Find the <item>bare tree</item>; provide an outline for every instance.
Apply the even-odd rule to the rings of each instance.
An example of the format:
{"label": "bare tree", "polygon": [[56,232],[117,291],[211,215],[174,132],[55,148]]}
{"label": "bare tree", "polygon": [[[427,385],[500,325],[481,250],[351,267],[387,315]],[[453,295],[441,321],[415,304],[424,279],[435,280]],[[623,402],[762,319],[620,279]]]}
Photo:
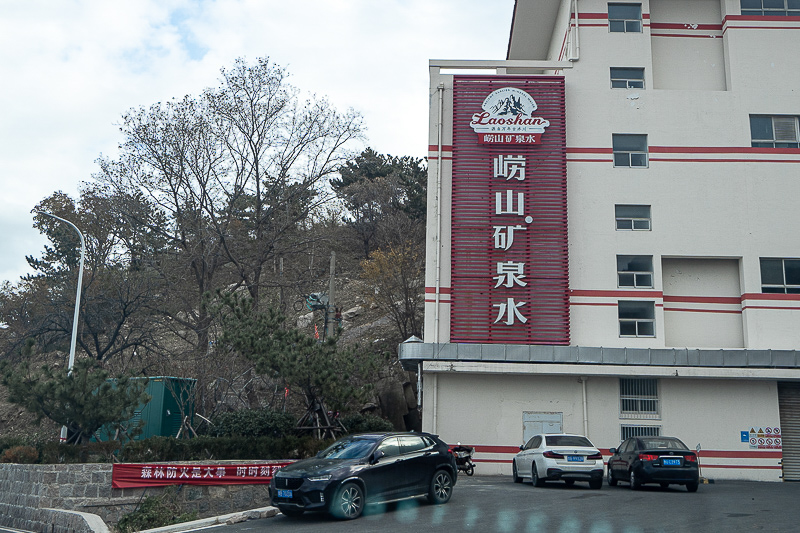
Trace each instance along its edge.
{"label": "bare tree", "polygon": [[125,113],[121,129],[125,138],[118,160],[103,160],[97,180],[119,196],[145,195],[149,204],[162,214],[163,222],[144,221],[135,213],[120,213],[133,226],[147,229],[140,234],[160,241],[155,254],[147,258],[147,267],[159,274],[164,292],[161,310],[173,334],[185,341],[197,357],[207,356],[213,319],[202,303],[203,295],[219,288],[234,289],[244,286],[258,306],[274,258],[280,254],[291,254],[307,236],[303,231],[306,221],[326,198],[326,181],[348,156],[346,146],[361,135],[361,117],[353,111],[340,115],[325,100],[300,102],[296,89],[287,84],[285,72],[262,58],[252,66],[239,59],[231,70],[222,70],[221,86],[206,91],[198,99],[188,97]]}

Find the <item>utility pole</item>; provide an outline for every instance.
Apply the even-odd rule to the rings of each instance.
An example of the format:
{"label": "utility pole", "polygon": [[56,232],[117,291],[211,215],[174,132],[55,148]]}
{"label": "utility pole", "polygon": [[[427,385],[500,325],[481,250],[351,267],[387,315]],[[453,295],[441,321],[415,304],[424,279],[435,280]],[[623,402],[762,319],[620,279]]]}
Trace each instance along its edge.
{"label": "utility pole", "polygon": [[326,309],[326,338],[334,335],[338,324],[335,324],[335,313],[336,307],[334,291],[335,265],[335,252],[331,252],[330,267],[330,281],[329,286],[328,301]]}

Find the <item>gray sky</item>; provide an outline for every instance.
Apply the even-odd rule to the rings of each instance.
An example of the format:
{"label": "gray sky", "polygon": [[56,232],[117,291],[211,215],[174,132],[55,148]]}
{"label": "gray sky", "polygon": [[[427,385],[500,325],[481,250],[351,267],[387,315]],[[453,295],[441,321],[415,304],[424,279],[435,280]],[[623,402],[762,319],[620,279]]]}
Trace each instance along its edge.
{"label": "gray sky", "polygon": [[31,208],[58,189],[76,198],[79,184],[92,178],[98,156],[116,157],[121,116],[127,109],[200,93],[204,88],[216,85],[221,67],[230,67],[238,56],[252,61],[265,56],[290,72],[290,82],[304,92],[327,97],[337,109],[354,108],[364,115],[369,145],[382,154],[427,156],[428,59],[505,59],[514,0],[0,0],[0,98],[3,108],[0,121],[0,284],[29,272],[25,255],[41,256],[45,241],[32,227]]}

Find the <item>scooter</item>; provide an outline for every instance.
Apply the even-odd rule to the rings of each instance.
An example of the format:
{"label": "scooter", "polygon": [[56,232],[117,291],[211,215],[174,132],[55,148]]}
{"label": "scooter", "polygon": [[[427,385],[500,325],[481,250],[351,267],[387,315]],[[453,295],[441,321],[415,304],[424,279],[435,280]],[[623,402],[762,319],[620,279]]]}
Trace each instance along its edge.
{"label": "scooter", "polygon": [[457,445],[450,448],[450,451],[455,457],[457,469],[466,473],[467,476],[472,476],[474,473],[474,464],[472,460],[472,457],[474,453],[474,448],[467,446],[462,446],[459,442]]}

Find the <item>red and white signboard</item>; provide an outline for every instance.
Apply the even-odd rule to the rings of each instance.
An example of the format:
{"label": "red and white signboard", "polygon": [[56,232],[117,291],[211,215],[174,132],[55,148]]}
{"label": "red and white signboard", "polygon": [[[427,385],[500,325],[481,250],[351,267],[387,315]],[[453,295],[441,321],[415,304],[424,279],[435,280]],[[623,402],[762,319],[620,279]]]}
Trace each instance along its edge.
{"label": "red and white signboard", "polygon": [[279,469],[291,463],[291,461],[275,462],[252,464],[235,464],[213,465],[189,464],[180,465],[176,464],[113,464],[112,475],[112,487],[116,489],[153,486],[162,486],[182,484],[199,485],[248,484],[268,484]]}
{"label": "red and white signboard", "polygon": [[451,342],[569,345],[568,267],[564,79],[560,76],[454,76],[454,90],[452,228]]}

